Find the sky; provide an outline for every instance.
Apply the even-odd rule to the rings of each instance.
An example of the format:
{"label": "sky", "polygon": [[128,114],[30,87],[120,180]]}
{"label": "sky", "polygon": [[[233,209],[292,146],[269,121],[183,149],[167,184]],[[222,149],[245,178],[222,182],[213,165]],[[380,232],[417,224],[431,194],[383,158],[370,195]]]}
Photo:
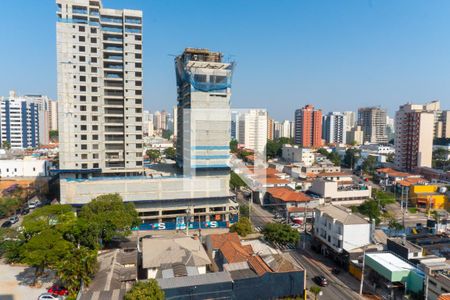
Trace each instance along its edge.
{"label": "sky", "polygon": [[[293,119],[294,110],[307,104],[312,104],[325,112],[353,110],[363,106],[382,106],[392,117],[399,105],[409,102],[421,103],[439,99],[443,108],[450,109],[450,1],[442,0],[241,0],[103,0],[103,7],[141,9],[144,15],[143,39],[144,79],[144,107],[151,110],[171,109],[176,103],[176,89],[173,56],[181,53],[185,47],[200,47],[223,52],[225,57],[235,61],[231,101],[233,108],[266,108],[275,120]],[[0,2],[0,75],[0,95],[6,96],[9,90],[14,89],[20,94],[45,94],[56,99],[56,43],[55,39],[56,5],[54,0],[15,0]]]}

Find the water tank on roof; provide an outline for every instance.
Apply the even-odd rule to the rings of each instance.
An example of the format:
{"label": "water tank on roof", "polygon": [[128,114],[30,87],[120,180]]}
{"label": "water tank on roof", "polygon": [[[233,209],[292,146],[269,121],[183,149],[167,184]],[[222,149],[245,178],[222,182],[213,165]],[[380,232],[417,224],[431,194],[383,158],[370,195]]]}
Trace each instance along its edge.
{"label": "water tank on roof", "polygon": [[447,187],[440,187],[439,189],[439,193],[442,193],[443,194],[447,192]]}

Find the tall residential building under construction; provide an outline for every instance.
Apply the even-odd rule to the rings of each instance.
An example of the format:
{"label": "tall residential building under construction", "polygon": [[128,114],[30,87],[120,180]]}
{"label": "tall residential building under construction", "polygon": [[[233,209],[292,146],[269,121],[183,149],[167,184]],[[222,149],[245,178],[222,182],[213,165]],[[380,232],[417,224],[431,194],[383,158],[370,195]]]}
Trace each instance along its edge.
{"label": "tall residential building under construction", "polygon": [[103,8],[100,0],[56,0],[58,22],[56,27],[57,43],[58,96],[60,171],[68,177],[80,177],[84,178],[101,175],[134,175],[143,173],[143,137],[142,120],[143,106],[142,77],[142,12],[137,10],[120,10]]}
{"label": "tall residential building under construction", "polygon": [[378,107],[366,107],[364,108],[358,108],[358,114],[357,125],[360,126],[364,134],[364,142],[375,143],[388,143],[388,137],[386,131],[386,110]]}

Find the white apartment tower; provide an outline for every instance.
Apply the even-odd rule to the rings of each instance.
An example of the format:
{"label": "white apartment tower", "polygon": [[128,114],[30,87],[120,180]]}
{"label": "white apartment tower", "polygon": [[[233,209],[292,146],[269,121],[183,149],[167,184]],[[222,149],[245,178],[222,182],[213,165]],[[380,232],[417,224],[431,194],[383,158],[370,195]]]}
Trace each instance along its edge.
{"label": "white apartment tower", "polygon": [[401,106],[396,113],[395,122],[395,164],[400,170],[410,171],[420,167],[432,167],[432,162],[433,132],[435,121],[434,112],[427,109],[427,105],[407,104]]}
{"label": "white apartment tower", "polygon": [[142,126],[143,101],[142,84],[142,12],[135,10],[120,10],[103,8],[100,0],[57,0],[57,47],[59,143],[60,155],[60,169],[69,173],[84,173],[84,177],[94,174],[112,175],[127,174],[131,175],[143,173],[142,150],[143,131]]}
{"label": "white apartment tower", "polygon": [[343,113],[337,112],[331,112],[323,117],[323,137],[327,143],[332,143],[341,144],[346,142],[346,117]]}
{"label": "white apartment tower", "polygon": [[[258,109],[252,109],[247,112],[241,114],[239,118],[239,144],[245,145],[245,148],[251,149],[260,154],[264,155],[267,142],[267,122],[268,116],[267,111]],[[281,124],[277,123],[279,128],[274,131],[281,131]]]}

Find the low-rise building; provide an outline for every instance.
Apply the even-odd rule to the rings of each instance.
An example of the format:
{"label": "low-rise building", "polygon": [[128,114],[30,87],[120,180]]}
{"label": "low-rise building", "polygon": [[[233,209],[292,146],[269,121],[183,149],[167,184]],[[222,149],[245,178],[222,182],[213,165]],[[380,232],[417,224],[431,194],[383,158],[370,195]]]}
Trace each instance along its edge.
{"label": "low-rise building", "polygon": [[284,160],[291,163],[302,163],[304,167],[309,167],[313,165],[315,161],[315,155],[313,151],[309,148],[302,148],[298,146],[293,146],[288,144],[284,144],[282,148],[282,156],[283,160]]}
{"label": "low-rise building", "polygon": [[406,179],[411,178],[421,178],[421,176],[416,174],[413,174],[405,172],[401,172],[391,168],[381,168],[376,170],[376,174],[375,175],[378,180],[380,185],[384,187],[390,187],[394,186],[399,182]]}
{"label": "low-rise building", "polygon": [[378,295],[391,299],[402,299],[403,295],[412,292],[418,294],[422,293],[424,289],[424,273],[417,268],[412,264],[396,255],[390,252],[379,252],[375,253],[365,253],[366,278],[366,282],[370,282]]}
{"label": "low-rise building", "polygon": [[446,194],[448,188],[434,184],[430,184],[424,185],[420,184],[416,184],[411,186],[409,190],[410,196],[411,205],[415,206],[419,208],[434,209],[446,209],[448,205],[448,200]]}
{"label": "low-rise building", "polygon": [[309,192],[313,193],[324,199],[326,202],[352,204],[358,204],[363,202],[371,197],[371,193],[372,187],[369,185],[359,180],[355,180],[352,175],[340,172],[334,173],[323,173],[318,175],[316,179],[312,183]]}
{"label": "low-rise building", "polygon": [[320,250],[322,254],[332,256],[343,264],[348,264],[348,254],[351,250],[365,246],[371,243],[371,224],[366,220],[360,216],[341,206],[329,205],[314,208],[314,246]]}
{"label": "low-rise building", "polygon": [[423,248],[402,238],[391,238],[387,239],[387,250],[392,252],[401,257],[407,260],[421,258],[423,255]]}
{"label": "low-rise building", "polygon": [[446,262],[445,258],[440,258],[440,260],[433,259],[432,261],[421,261],[418,267],[426,274],[425,291],[426,296],[427,295],[426,299],[433,300],[447,299],[441,296],[445,295],[450,296],[450,264]]}
{"label": "low-rise building", "polygon": [[147,271],[147,278],[168,278],[206,274],[207,270],[207,266],[211,265],[211,261],[199,240],[184,236],[179,237],[159,238],[142,239],[142,268]]}
{"label": "low-rise building", "polygon": [[0,178],[25,177],[35,177],[42,176],[44,177],[49,176],[49,171],[52,164],[46,160],[36,159],[29,157],[25,157],[27,158],[22,159],[0,160]]}
{"label": "low-rise building", "polygon": [[295,212],[295,208],[305,207],[313,208],[321,204],[322,199],[318,198],[314,198],[302,192],[296,191],[288,187],[277,187],[268,189],[266,194],[265,201],[265,205],[273,207],[277,211],[286,217],[290,217],[290,212]]}

